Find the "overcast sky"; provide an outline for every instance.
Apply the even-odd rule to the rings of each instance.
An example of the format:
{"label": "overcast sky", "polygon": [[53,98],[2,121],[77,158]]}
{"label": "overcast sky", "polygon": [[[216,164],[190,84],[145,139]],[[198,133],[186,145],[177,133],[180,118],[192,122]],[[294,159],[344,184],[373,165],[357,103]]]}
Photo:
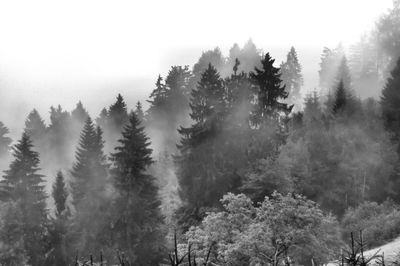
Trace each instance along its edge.
{"label": "overcast sky", "polygon": [[27,112],[35,107],[47,118],[50,104],[61,104],[70,110],[80,98],[93,115],[97,115],[101,107],[110,104],[117,92],[125,93],[127,102],[131,107],[138,99],[142,100],[150,93],[158,73],[165,75],[170,65],[193,65],[203,50],[219,46],[225,54],[235,41],[242,45],[250,38],[265,51],[271,51],[280,63],[290,46],[298,47],[299,56],[305,72],[305,80],[308,87],[316,86],[319,55],[324,46],[334,47],[341,41],[345,46],[356,42],[360,35],[372,28],[377,17],[392,6],[392,0],[257,0],[229,1],[208,0],[194,1],[187,0],[159,1],[150,0],[136,1],[84,1],[55,1],[25,1],[0,1],[0,93],[2,102],[0,106],[0,121],[9,122],[18,121],[17,125],[9,125],[12,129],[22,125]]}

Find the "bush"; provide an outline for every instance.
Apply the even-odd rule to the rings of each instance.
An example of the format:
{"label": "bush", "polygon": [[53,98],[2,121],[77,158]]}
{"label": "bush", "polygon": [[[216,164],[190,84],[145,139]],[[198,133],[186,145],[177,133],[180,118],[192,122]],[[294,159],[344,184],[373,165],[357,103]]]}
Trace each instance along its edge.
{"label": "bush", "polygon": [[372,248],[388,242],[394,239],[400,235],[400,206],[397,205],[390,201],[386,201],[385,203],[379,204],[375,202],[366,202],[360,205],[356,208],[349,208],[346,212],[342,221],[343,238],[347,239],[350,232],[357,232],[362,230],[365,241],[368,248]]}

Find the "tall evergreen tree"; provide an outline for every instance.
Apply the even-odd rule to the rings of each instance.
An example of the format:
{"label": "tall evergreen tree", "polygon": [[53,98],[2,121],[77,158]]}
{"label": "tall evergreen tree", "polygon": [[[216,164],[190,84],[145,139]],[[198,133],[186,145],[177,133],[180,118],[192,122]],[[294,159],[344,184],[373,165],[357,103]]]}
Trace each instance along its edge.
{"label": "tall evergreen tree", "polygon": [[288,101],[293,104],[298,102],[301,97],[300,90],[303,85],[303,77],[301,72],[302,68],[299,62],[295,48],[292,46],[286,57],[286,61],[281,64],[280,68],[282,81],[285,86],[286,90],[288,93]]}
{"label": "tall evergreen tree", "polygon": [[186,226],[199,221],[204,213],[201,213],[200,208],[205,207],[212,207],[218,204],[218,199],[229,189],[232,181],[227,178],[233,169],[225,169],[223,151],[223,147],[226,143],[226,139],[220,139],[227,115],[227,104],[225,100],[225,86],[216,69],[211,64],[204,72],[200,81],[196,89],[192,91],[191,104],[190,102],[191,111],[190,115],[195,124],[186,128],[182,127],[178,130],[182,137],[179,146],[178,144],[179,154],[175,158],[175,162],[177,166],[177,176],[180,187],[180,196],[184,203],[180,211],[183,212],[182,217],[187,220],[184,226]]}
{"label": "tall evergreen tree", "polygon": [[336,83],[338,86],[340,82],[343,82],[343,86],[349,91],[353,90],[352,89],[352,83],[350,71],[347,62],[347,60],[346,56],[343,56],[340,62],[340,64],[338,68],[336,79]]}
{"label": "tall evergreen tree", "polygon": [[84,124],[86,120],[89,115],[87,111],[83,106],[83,105],[80,100],[76,106],[76,107],[71,113],[71,115],[72,119],[78,123],[83,125]]}
{"label": "tall evergreen tree", "polygon": [[96,127],[89,116],[86,121],[85,125],[81,134],[79,145],[76,152],[76,161],[73,166],[71,173],[74,179],[71,184],[73,201],[75,208],[79,205],[80,201],[84,198],[89,190],[93,189],[91,186],[95,185],[100,187],[104,185],[107,173],[107,166],[103,152],[103,141],[101,135],[102,134],[99,127],[96,132]]}
{"label": "tall evergreen tree", "polygon": [[143,122],[144,120],[144,113],[142,105],[140,101],[138,101],[136,105],[135,113],[139,120]]}
{"label": "tall evergreen tree", "polygon": [[61,171],[58,171],[56,177],[55,184],[54,182],[53,187],[52,194],[56,208],[55,211],[56,217],[60,217],[67,209],[66,200],[67,202],[68,193],[65,182],[64,177]]}
{"label": "tall evergreen tree", "polygon": [[131,112],[129,120],[122,133],[122,137],[119,141],[120,145],[115,148],[115,153],[112,154],[111,159],[113,163],[112,170],[112,176],[117,195],[113,205],[114,215],[115,219],[113,223],[114,225],[112,230],[117,248],[123,251],[128,255],[130,263],[137,265],[150,265],[158,262],[162,244],[162,232],[160,227],[163,220],[160,210],[160,202],[158,198],[158,189],[156,185],[154,177],[146,173],[146,170],[153,162],[151,155],[150,143],[148,137],[145,135],[144,130],[135,114]]}
{"label": "tall evergreen tree", "polygon": [[53,185],[52,194],[54,202],[56,207],[55,212],[55,218],[52,218],[50,224],[49,237],[49,241],[51,245],[51,249],[46,259],[45,266],[51,266],[55,265],[60,266],[68,266],[68,260],[67,249],[66,247],[67,243],[66,237],[68,228],[67,227],[68,220],[69,216],[69,212],[67,202],[68,193],[62,172],[58,171],[55,182]]}
{"label": "tall evergreen tree", "polygon": [[114,129],[118,132],[120,132],[124,125],[127,123],[128,119],[128,113],[126,104],[121,94],[118,94],[116,102],[109,107],[108,115],[110,122],[110,126],[114,127]]}
{"label": "tall evergreen tree", "polygon": [[[396,141],[400,141],[400,58],[399,58],[395,67],[392,71],[391,75],[388,79],[384,88],[382,92],[380,103],[381,103],[382,115],[384,122],[385,127],[393,134]],[[399,150],[400,152],[400,145]]]}
{"label": "tall evergreen tree", "polygon": [[48,221],[47,217],[46,198],[47,198],[43,184],[43,176],[37,173],[39,162],[39,154],[32,150],[33,145],[28,135],[24,132],[20,141],[13,146],[13,154],[14,158],[0,183],[2,190],[5,192],[6,200],[16,202],[16,207],[21,210],[20,215],[14,218],[17,220],[11,222],[20,224],[21,228],[24,247],[28,260],[28,264],[35,266],[41,266],[43,262],[46,252],[46,237]]}
{"label": "tall evergreen tree", "polygon": [[11,144],[12,140],[7,136],[5,136],[9,134],[9,130],[1,121],[0,124],[0,156],[3,156],[7,154],[9,150],[9,145]]}
{"label": "tall evergreen tree", "polygon": [[347,105],[348,104],[346,92],[343,81],[340,81],[336,90],[335,95],[335,101],[333,107],[333,113],[336,114],[340,112],[343,112]]}
{"label": "tall evergreen tree", "polygon": [[[33,142],[40,142],[40,140],[44,138],[46,131],[46,126],[44,121],[37,110],[33,109],[29,114],[25,122],[25,131],[30,137]],[[36,143],[37,146],[40,143]]]}
{"label": "tall evergreen tree", "polygon": [[[102,237],[106,237],[103,230],[105,225],[106,219],[107,199],[106,195],[108,168],[103,150],[102,132],[100,127],[95,127],[90,117],[88,117],[83,130],[81,134],[79,146],[76,152],[76,160],[71,171],[73,179],[71,183],[73,202],[75,209],[75,214],[73,218],[73,226],[74,240],[81,251],[92,253],[106,245],[102,241]],[[96,226],[91,226],[94,220],[96,220]],[[98,217],[99,213],[103,213],[102,217]]]}
{"label": "tall evergreen tree", "polygon": [[250,73],[250,77],[255,87],[255,93],[257,98],[257,102],[253,113],[252,122],[254,126],[261,126],[266,121],[271,120],[278,121],[282,113],[285,114],[290,112],[293,106],[289,106],[286,104],[279,101],[288,98],[288,93],[285,88],[280,77],[281,76],[279,68],[273,66],[275,60],[267,53],[262,61],[262,69],[255,68],[255,71]]}

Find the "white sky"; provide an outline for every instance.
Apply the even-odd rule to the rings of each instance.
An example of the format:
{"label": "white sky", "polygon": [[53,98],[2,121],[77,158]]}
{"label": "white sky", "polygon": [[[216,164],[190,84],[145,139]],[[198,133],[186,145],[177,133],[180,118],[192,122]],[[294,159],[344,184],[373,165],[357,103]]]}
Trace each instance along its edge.
{"label": "white sky", "polygon": [[[29,110],[36,106],[44,117],[50,105],[60,103],[69,110],[80,99],[95,116],[102,106],[110,104],[118,91],[128,92],[127,101],[132,107],[135,101],[148,95],[158,74],[165,75],[170,65],[179,64],[193,64],[203,51],[219,45],[225,54],[235,41],[242,45],[250,38],[266,52],[273,48],[279,63],[291,45],[297,46],[304,70],[311,69],[316,70],[322,46],[334,47],[341,40],[345,46],[357,41],[361,34],[372,27],[377,17],[393,5],[391,0],[245,0],[241,1],[201,0],[197,1],[181,0],[104,1],[100,0],[59,1],[55,0],[39,1],[0,0],[0,102],[0,121],[8,121],[12,112],[17,120],[23,120]],[[316,50],[315,58],[305,58],[300,51],[308,47]],[[315,86],[310,80],[315,80],[315,74],[305,75],[306,85]],[[312,66],[305,65],[309,61]]]}

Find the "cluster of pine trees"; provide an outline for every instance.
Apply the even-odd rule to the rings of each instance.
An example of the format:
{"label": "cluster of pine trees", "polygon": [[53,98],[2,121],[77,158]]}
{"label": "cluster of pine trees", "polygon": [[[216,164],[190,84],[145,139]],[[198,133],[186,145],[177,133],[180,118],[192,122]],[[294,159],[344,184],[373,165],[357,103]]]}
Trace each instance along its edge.
{"label": "cluster of pine trees", "polygon": [[[306,227],[291,224],[295,205],[303,206],[294,216],[313,220],[311,227],[321,231],[318,236],[329,238],[336,233],[347,210],[371,201],[382,203],[388,198],[400,204],[399,182],[400,102],[400,59],[393,70],[382,92],[381,101],[357,98],[353,64],[348,65],[343,48],[324,49],[321,61],[320,80],[321,92],[315,91],[304,97],[304,109],[300,107],[303,79],[296,49],[292,47],[279,68],[269,53],[264,54],[250,41],[242,48],[235,44],[226,59],[218,48],[203,53],[195,66],[172,66],[165,78],[159,76],[149,97],[147,111],[139,101],[130,113],[121,95],[93,121],[80,101],[71,113],[59,107],[50,109],[50,122],[48,126],[35,109],[28,115],[21,139],[12,146],[12,159],[0,183],[0,265],[70,265],[76,257],[101,254],[111,263],[120,251],[133,265],[151,265],[162,262],[166,257],[171,229],[186,233],[181,240],[205,241],[203,235],[215,231],[211,223],[217,220],[238,236],[237,243],[229,237],[217,237],[218,241],[228,241],[232,252],[248,259],[249,246],[237,248],[253,240],[242,237],[248,232],[257,235],[258,230],[270,230],[279,236],[281,229],[289,239],[294,233],[292,229],[311,237]],[[0,123],[0,156],[8,156],[10,141],[8,129]],[[268,211],[280,218],[279,209],[285,210],[286,226],[268,216]],[[212,252],[232,263],[232,257],[221,255],[225,251],[219,246]],[[232,229],[229,223],[240,223],[243,232]],[[261,238],[255,243],[268,249],[276,244],[266,246]],[[324,250],[329,254],[331,246],[325,243]],[[236,205],[244,214],[237,215]],[[55,181],[49,186],[50,174]],[[239,197],[229,193],[243,193]],[[322,215],[322,211],[336,216]],[[321,261],[330,257],[322,255]],[[261,201],[263,207],[255,207]]]}

